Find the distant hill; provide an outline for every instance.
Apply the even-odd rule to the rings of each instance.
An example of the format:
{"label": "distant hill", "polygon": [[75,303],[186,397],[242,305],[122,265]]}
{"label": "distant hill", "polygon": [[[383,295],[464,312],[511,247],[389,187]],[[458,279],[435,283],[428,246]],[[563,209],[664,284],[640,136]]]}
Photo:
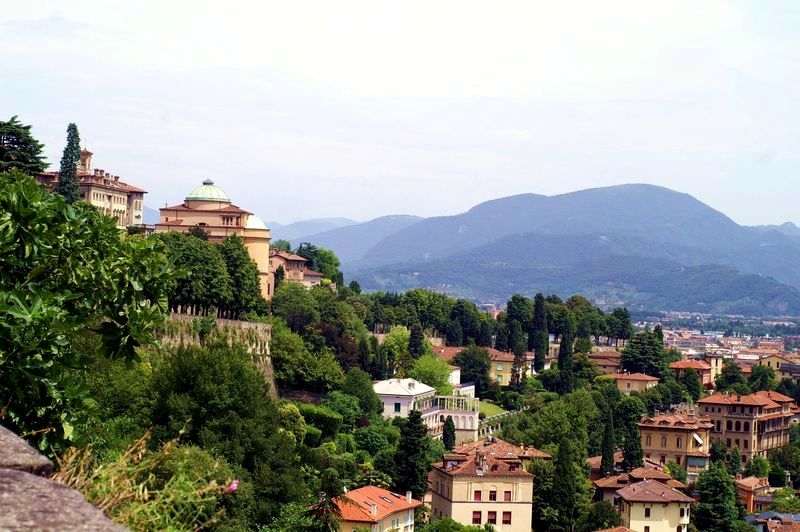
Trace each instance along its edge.
{"label": "distant hill", "polygon": [[349,225],[314,234],[301,236],[290,239],[294,247],[303,242],[310,242],[316,245],[334,250],[343,263],[348,263],[362,259],[367,250],[388,236],[419,222],[422,218],[409,215],[391,215],[374,219],[366,222]]}
{"label": "distant hill", "polygon": [[145,206],[143,206],[143,223],[148,225],[152,225],[157,224],[160,220],[160,214],[158,210]]}
{"label": "distant hill", "polygon": [[554,196],[526,194],[484,202],[456,216],[427,218],[383,238],[364,253],[362,258],[345,262],[345,270],[359,280],[365,288],[401,290],[414,286],[430,286],[471,298],[500,301],[517,291],[530,294],[540,290],[565,294],[578,293],[606,299],[619,299],[660,309],[710,310],[743,313],[800,313],[800,240],[784,231],[742,226],[687,194],[656,186],[636,184],[586,190]]}
{"label": "distant hill", "polygon": [[301,220],[293,223],[284,225],[277,222],[269,222],[266,224],[270,229],[272,240],[282,239],[291,240],[303,235],[314,234],[359,223],[357,221],[345,218],[319,218],[313,219]]}

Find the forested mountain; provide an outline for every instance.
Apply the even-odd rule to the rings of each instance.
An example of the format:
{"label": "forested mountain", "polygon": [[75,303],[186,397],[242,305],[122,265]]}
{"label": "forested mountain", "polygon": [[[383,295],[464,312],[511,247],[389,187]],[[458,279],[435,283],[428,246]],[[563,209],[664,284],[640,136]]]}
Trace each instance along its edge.
{"label": "forested mountain", "polygon": [[525,194],[485,202],[460,215],[425,219],[380,240],[357,261],[345,261],[345,266],[366,288],[399,290],[415,286],[433,287],[476,299],[502,300],[517,291],[532,292],[581,293],[605,299],[621,300],[654,308],[671,308],[744,313],[800,313],[800,269],[800,241],[783,225],[782,230],[742,226],[689,195],[650,185],[624,185],[551,196]]}
{"label": "forested mountain", "polygon": [[272,240],[281,239],[290,240],[302,235],[306,235],[318,233],[358,223],[356,221],[346,218],[319,218],[313,219],[302,220],[289,224],[284,225],[277,222],[266,222],[271,231]]}
{"label": "forested mountain", "polygon": [[420,221],[420,217],[408,215],[388,215],[365,222],[349,225],[317,233],[291,238],[292,244],[296,246],[303,242],[311,242],[316,245],[335,250],[339,258],[346,263],[362,259],[365,253],[372,247],[383,239]]}

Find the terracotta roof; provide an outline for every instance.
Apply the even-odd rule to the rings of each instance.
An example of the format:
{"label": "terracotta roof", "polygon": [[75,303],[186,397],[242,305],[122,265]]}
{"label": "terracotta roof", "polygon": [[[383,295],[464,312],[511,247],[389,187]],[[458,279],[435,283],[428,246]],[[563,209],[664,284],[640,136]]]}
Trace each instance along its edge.
{"label": "terracotta roof", "polygon": [[184,203],[177,205],[165,207],[158,209],[161,211],[169,210],[170,211],[179,211],[200,212],[212,214],[217,213],[226,213],[253,214],[237,206],[231,204],[219,209],[195,209],[187,207]]}
{"label": "terracotta roof", "polygon": [[603,489],[620,489],[633,483],[649,479],[656,480],[670,487],[677,489],[687,489],[686,485],[674,479],[664,471],[652,468],[637,468],[629,472],[606,477],[594,481],[594,485],[598,488]]}
{"label": "terracotta roof", "polygon": [[169,226],[174,225],[182,225],[183,221],[182,219],[175,219],[168,221],[160,223],[156,225],[165,225]]}
{"label": "terracotta roof", "polygon": [[615,379],[635,380],[644,381],[658,381],[658,378],[641,373],[618,373],[611,376]]}
{"label": "terracotta roof", "polygon": [[719,393],[700,399],[697,403],[704,404],[739,404],[755,406],[761,406],[769,408],[779,408],[781,403],[793,402],[791,398],[774,391],[761,391],[747,395],[738,395]]}
{"label": "terracotta roof", "polygon": [[767,478],[762,478],[751,476],[735,480],[737,486],[745,489],[752,490],[763,487],[769,487],[769,482]]}
{"label": "terracotta roof", "polygon": [[[602,460],[602,456],[595,456],[587,459],[587,462],[591,470],[596,471],[600,470]],[[650,469],[663,469],[662,465],[651,459],[645,457],[644,460],[645,465]],[[622,464],[624,459],[623,453],[620,450],[614,453],[614,462],[615,466]]]}
{"label": "terracotta roof", "polygon": [[[440,358],[446,361],[451,361],[455,356],[466,348],[464,347],[434,347],[433,352]],[[491,361],[500,362],[513,362],[514,356],[512,353],[500,351],[493,348],[484,347],[488,354]]]}
{"label": "terracotta roof", "polygon": [[495,437],[491,437],[486,439],[463,444],[453,449],[453,455],[472,455],[478,452],[483,452],[491,454],[499,458],[506,457],[524,457],[550,459],[551,455],[532,446],[518,446]]}
{"label": "terracotta roof", "polygon": [[597,532],[636,532],[631,529],[627,527],[623,526],[616,526],[618,527],[609,528],[596,531]]}
{"label": "terracotta roof", "polygon": [[691,430],[707,429],[713,426],[712,422],[708,419],[694,415],[684,414],[664,414],[643,418],[638,424],[639,427],[664,427]]}
{"label": "terracotta roof", "polygon": [[696,360],[681,360],[674,362],[670,363],[669,366],[672,369],[694,369],[703,371],[707,371],[711,369],[710,365],[704,362]]}
{"label": "terracotta roof", "polygon": [[[421,501],[413,499],[409,502],[405,496],[389,491],[379,487],[370,485],[347,492],[344,496],[334,499],[341,511],[341,521],[378,523],[387,517],[395,513],[416,508],[422,505]],[[376,510],[373,515],[372,511],[373,505]]]}
{"label": "terracotta roof", "polygon": [[617,351],[611,350],[604,350],[602,351],[593,352],[589,354],[589,358],[596,358],[594,357],[603,358],[621,358],[621,353]]}
{"label": "terracotta roof", "polygon": [[310,277],[308,276],[315,277],[313,276],[322,277],[322,273],[313,270],[307,269],[306,268],[303,272],[304,277]]}
{"label": "terracotta roof", "polygon": [[628,486],[617,491],[617,494],[624,500],[631,502],[641,502],[664,503],[676,502],[679,503],[694,503],[692,498],[656,480],[651,479],[642,481]]}
{"label": "terracotta roof", "polygon": [[498,458],[490,454],[476,453],[475,455],[469,456],[464,460],[460,458],[457,460],[448,460],[441,462],[435,463],[431,466],[444,473],[455,476],[511,476],[532,477],[532,474],[524,470],[518,458]]}
{"label": "terracotta roof", "polygon": [[292,261],[301,261],[306,262],[307,260],[306,258],[292,253],[281,250],[277,250],[271,249],[269,253],[270,257],[279,256],[285,260]]}

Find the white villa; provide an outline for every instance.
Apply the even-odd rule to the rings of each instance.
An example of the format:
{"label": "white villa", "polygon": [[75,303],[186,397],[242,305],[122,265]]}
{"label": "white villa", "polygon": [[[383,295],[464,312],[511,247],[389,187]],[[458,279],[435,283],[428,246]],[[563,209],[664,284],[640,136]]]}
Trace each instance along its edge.
{"label": "white villa", "polygon": [[373,383],[373,388],[384,404],[383,415],[388,418],[401,417],[407,417],[413,409],[419,410],[422,414],[422,419],[432,437],[441,437],[446,416],[452,416],[456,429],[456,443],[472,442],[478,437],[479,415],[479,399],[465,396],[448,396],[436,395],[435,389],[425,384],[410,378],[399,379],[394,378]]}

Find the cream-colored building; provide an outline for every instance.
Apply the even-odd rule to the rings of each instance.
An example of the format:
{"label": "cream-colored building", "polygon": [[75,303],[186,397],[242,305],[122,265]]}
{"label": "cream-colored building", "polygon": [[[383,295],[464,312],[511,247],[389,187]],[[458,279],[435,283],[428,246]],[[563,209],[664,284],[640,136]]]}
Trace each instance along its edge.
{"label": "cream-colored building", "polygon": [[269,255],[269,269],[274,275],[279,268],[283,268],[285,281],[301,283],[308,288],[322,284],[322,274],[307,267],[307,258],[286,251],[272,249]]}
{"label": "cream-colored building", "polygon": [[156,233],[172,231],[187,232],[198,226],[208,233],[210,242],[219,243],[227,236],[236,235],[240,237],[258,268],[262,296],[269,300],[274,290],[273,277],[269,270],[270,250],[270,231],[262,221],[252,213],[232,204],[231,200],[223,190],[215,185],[209,178],[188,194],[182,204],[160,208],[160,222],[156,226]]}
{"label": "cream-colored building", "polygon": [[455,448],[452,453],[444,454],[442,462],[432,464],[432,471],[429,477],[431,520],[447,517],[465,525],[491,525],[499,532],[529,532],[531,527],[533,492],[533,475],[525,470],[518,454],[472,446]]}
{"label": "cream-colored building", "polygon": [[334,499],[341,512],[341,518],[339,524],[341,532],[352,532],[356,530],[368,530],[372,532],[414,532],[414,512],[416,508],[422,506],[422,502],[411,498],[411,492],[401,495],[376,486],[369,485],[347,492],[344,497]]}
{"label": "cream-colored building", "polygon": [[627,395],[634,391],[638,392],[642,392],[657,385],[659,381],[658,378],[641,373],[617,373],[612,376],[616,383],[619,390]]}
{"label": "cream-colored building", "polygon": [[690,521],[690,506],[694,502],[692,498],[656,480],[645,480],[616,491],[619,498],[619,508],[623,525],[637,532],[687,532]]}
{"label": "cream-colored building", "polygon": [[[93,169],[92,164],[93,153],[85,149],[80,151],[80,160],[77,171],[79,182],[80,198],[98,209],[106,215],[115,219],[118,227],[122,229],[143,224],[144,195],[145,191],[121,181],[119,176],[113,175],[101,169]],[[46,186],[52,190],[59,182],[59,172],[44,172],[36,176],[37,182]]]}
{"label": "cream-colored building", "polygon": [[662,465],[671,460],[687,470],[688,482],[694,482],[700,472],[708,468],[710,453],[710,434],[713,424],[709,418],[703,418],[691,413],[680,413],[651,416],[643,418],[638,424],[641,437],[643,451],[646,458],[656,460]]}

